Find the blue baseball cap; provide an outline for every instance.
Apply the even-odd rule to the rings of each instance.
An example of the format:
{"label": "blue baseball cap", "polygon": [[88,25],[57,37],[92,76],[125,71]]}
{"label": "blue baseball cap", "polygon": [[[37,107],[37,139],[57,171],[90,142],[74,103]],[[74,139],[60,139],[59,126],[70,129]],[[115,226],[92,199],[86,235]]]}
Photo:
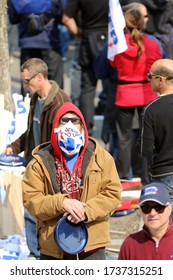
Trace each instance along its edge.
{"label": "blue baseball cap", "polygon": [[162,205],[168,205],[170,202],[169,192],[168,191],[165,184],[160,182],[153,182],[151,183],[146,185],[142,187],[141,193],[139,201],[139,205],[143,204],[145,202],[150,201],[154,201]]}

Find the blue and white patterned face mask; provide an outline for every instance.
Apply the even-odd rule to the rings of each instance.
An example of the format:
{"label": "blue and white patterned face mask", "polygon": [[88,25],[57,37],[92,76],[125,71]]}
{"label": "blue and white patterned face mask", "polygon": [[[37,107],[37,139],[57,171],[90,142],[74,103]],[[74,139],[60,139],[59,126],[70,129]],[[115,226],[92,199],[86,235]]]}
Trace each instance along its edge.
{"label": "blue and white patterned face mask", "polygon": [[58,140],[58,144],[61,150],[67,155],[71,156],[76,154],[79,153],[80,150],[82,146],[84,146],[85,139],[84,134],[83,132],[82,134],[70,120],[68,123],[58,128],[56,128],[55,127],[54,132],[57,133]]}

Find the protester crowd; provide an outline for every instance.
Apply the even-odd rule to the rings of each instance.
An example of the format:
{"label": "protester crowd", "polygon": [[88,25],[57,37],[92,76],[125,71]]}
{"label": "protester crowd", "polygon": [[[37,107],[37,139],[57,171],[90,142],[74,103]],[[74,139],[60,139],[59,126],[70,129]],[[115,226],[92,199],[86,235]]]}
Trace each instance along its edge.
{"label": "protester crowd", "polygon": [[[121,202],[121,180],[130,180],[135,177],[141,177],[142,185],[139,207],[144,226],[140,231],[127,237],[121,245],[119,260],[142,259],[172,259],[173,254],[172,247],[167,245],[173,243],[172,209],[173,201],[173,156],[171,146],[173,135],[171,128],[172,122],[173,65],[172,60],[173,47],[172,43],[173,25],[173,1],[160,0],[120,1],[125,21],[124,35],[127,49],[115,55],[112,61],[107,58],[107,52],[109,47],[108,24],[109,0],[92,1],[76,0],[52,0],[54,8],[37,12],[33,19],[29,13],[19,11],[15,5],[16,0],[8,0],[9,21],[19,26],[19,42],[21,65],[21,93],[24,97],[26,91],[30,93],[31,99],[27,130],[1,153],[8,155],[24,151],[24,156],[28,160],[22,183],[27,243],[30,250],[30,258],[41,259],[75,259],[73,255],[63,253],[54,242],[53,231],[57,221],[65,214],[68,220],[76,224],[83,221],[88,231],[88,242],[85,248],[79,255],[79,259],[106,259],[105,248],[110,242],[109,229],[109,218]],[[75,38],[77,46],[76,64],[80,72],[80,81],[75,93],[64,93],[63,68],[64,46],[67,53],[68,42],[60,40],[60,32],[64,26],[68,40]],[[98,80],[102,80],[105,100],[102,114],[104,118],[101,136],[104,143],[110,143],[108,152],[93,138],[96,89]],[[78,100],[74,102],[72,96],[77,96]]]}

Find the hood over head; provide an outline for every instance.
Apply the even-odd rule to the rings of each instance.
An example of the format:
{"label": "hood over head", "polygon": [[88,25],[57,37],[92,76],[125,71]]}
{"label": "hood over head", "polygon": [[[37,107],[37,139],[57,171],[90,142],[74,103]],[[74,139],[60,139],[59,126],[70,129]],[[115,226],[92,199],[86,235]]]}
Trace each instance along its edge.
{"label": "hood over head", "polygon": [[51,135],[51,143],[54,150],[54,154],[59,158],[61,158],[63,154],[58,144],[58,140],[57,133],[54,132],[54,129],[58,127],[59,119],[60,121],[61,117],[67,113],[73,113],[77,115],[80,119],[84,130],[85,138],[85,142],[84,147],[81,154],[83,154],[85,150],[88,145],[88,132],[84,118],[79,108],[72,103],[68,102],[66,102],[59,108],[55,116],[53,121],[53,125]]}

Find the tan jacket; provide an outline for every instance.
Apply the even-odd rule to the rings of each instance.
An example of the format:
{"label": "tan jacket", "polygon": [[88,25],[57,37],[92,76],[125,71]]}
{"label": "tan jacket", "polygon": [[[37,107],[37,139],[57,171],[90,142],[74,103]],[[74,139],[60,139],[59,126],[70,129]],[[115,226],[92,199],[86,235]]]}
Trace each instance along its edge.
{"label": "tan jacket", "polygon": [[[37,218],[37,232],[39,248],[41,253],[58,258],[62,258],[62,253],[55,243],[53,233],[55,225],[64,212],[62,204],[65,197],[68,197],[68,194],[56,193],[56,181],[54,169],[55,169],[54,160],[52,154],[52,147],[48,142],[35,148],[33,152],[34,157],[27,166],[22,182],[23,194],[23,199],[24,205],[30,213]],[[88,229],[88,242],[85,248],[85,252],[98,248],[106,246],[110,243],[109,226],[109,218],[121,202],[121,193],[122,189],[115,165],[114,160],[110,154],[105,150],[93,139],[89,137],[89,143],[85,154],[90,153],[90,143],[94,146],[89,163],[86,168],[84,183],[81,189],[81,201],[87,203],[85,210],[87,218],[86,225]]]}

